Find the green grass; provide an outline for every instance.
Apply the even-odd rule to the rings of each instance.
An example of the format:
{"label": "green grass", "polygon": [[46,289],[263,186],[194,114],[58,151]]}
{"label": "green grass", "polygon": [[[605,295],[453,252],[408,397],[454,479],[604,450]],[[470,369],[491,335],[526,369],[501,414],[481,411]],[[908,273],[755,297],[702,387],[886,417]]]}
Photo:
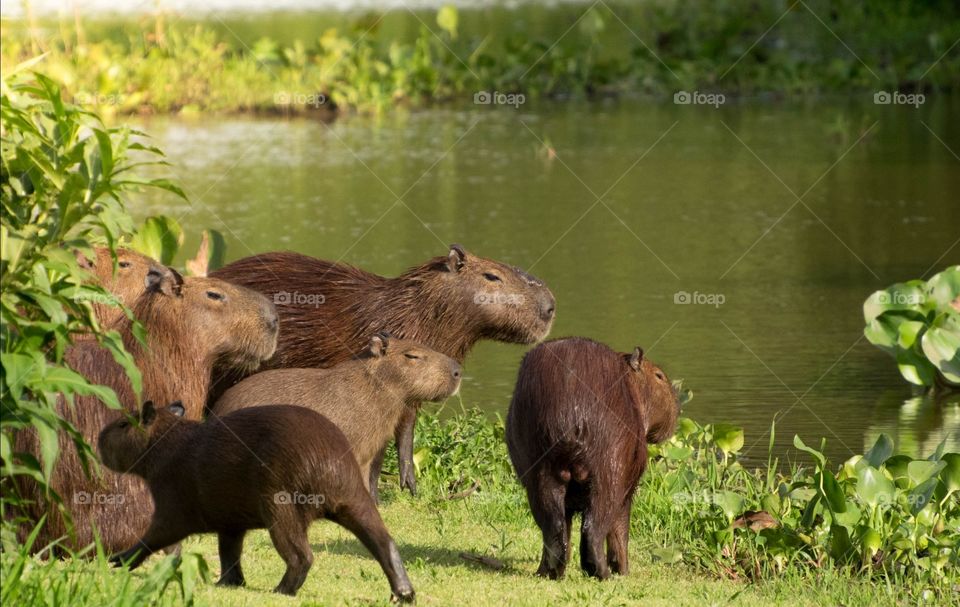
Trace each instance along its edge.
{"label": "green grass", "polygon": [[[573,552],[565,580],[555,582],[535,577],[542,545],[523,492],[510,467],[504,443],[502,422],[488,420],[475,410],[445,419],[422,413],[418,427],[420,495],[414,498],[397,490],[396,461],[389,458],[381,485],[384,502],[380,512],[398,545],[421,605],[726,605],[942,605],[955,601],[960,584],[954,546],[960,535],[951,454],[941,454],[948,466],[939,472],[947,494],[939,505],[940,522],[895,506],[873,512],[870,524],[883,531],[881,559],[859,559],[875,555],[858,536],[866,522],[853,526],[852,547],[844,554],[835,553],[838,524],[810,486],[811,472],[797,468],[778,474],[775,459],[766,469],[747,470],[735,460],[744,438],[741,430],[728,425],[702,426],[683,419],[674,438],[657,450],[635,498],[631,526],[631,574],[601,582],[585,577],[579,569],[578,529],[572,535]],[[30,597],[29,604],[61,605],[67,596],[77,605],[162,603],[176,605],[192,595],[199,605],[267,605],[389,604],[389,586],[378,565],[353,535],[332,523],[319,520],[309,530],[316,561],[296,600],[271,593],[283,574],[284,565],[263,529],[248,533],[243,559],[247,588],[218,588],[212,582],[220,575],[215,536],[196,536],[184,541],[184,559],[156,555],[135,573],[111,569],[101,554],[91,561],[43,562],[9,549],[2,556],[4,584],[2,599]],[[763,508],[773,513],[783,526],[758,532],[730,525],[742,512]],[[845,492],[855,483],[842,470],[857,467],[856,458],[843,465],[834,482]],[[207,582],[200,582],[198,555],[204,558],[212,574]],[[886,472],[903,485],[895,455]],[[496,568],[463,558],[463,553],[492,560]],[[906,530],[917,545],[903,544]],[[866,508],[855,491],[848,498]],[[879,454],[873,450],[865,456],[875,461]],[[809,523],[799,516],[810,511]]]}

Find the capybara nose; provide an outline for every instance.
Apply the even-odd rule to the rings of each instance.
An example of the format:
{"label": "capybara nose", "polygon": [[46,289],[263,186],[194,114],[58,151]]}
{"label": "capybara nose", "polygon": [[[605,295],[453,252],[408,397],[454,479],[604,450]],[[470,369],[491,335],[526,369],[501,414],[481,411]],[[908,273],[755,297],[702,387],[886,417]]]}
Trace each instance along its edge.
{"label": "capybara nose", "polygon": [[553,297],[548,297],[541,300],[540,305],[540,316],[542,320],[547,321],[551,320],[554,316],[555,312],[555,301]]}

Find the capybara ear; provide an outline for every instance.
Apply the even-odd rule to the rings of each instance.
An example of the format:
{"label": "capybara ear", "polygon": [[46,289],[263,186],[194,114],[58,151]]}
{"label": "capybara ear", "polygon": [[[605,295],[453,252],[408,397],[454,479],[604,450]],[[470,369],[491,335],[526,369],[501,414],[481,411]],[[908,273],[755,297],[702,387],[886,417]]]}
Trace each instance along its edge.
{"label": "capybara ear", "polygon": [[75,249],[74,253],[78,266],[85,270],[91,270],[95,267],[93,261],[86,257],[80,249]]}
{"label": "capybara ear", "polygon": [[631,367],[636,371],[640,371],[640,366],[643,358],[644,352],[641,347],[637,346],[634,350],[629,359],[629,363]]}
{"label": "capybara ear", "polygon": [[380,334],[371,337],[368,349],[371,354],[375,357],[380,357],[386,354],[387,338]]}
{"label": "capybara ear", "polygon": [[172,268],[168,267],[169,274],[152,273],[148,273],[145,281],[146,291],[154,293],[162,293],[168,296],[175,297],[180,297],[182,293],[182,288],[184,280],[181,274]]}
{"label": "capybara ear", "polygon": [[185,414],[185,410],[182,401],[178,400],[169,404],[168,407],[169,411],[178,417],[183,417]]}
{"label": "capybara ear", "polygon": [[143,403],[141,411],[141,424],[146,426],[152,423],[156,417],[156,409],[153,402],[148,400]]}
{"label": "capybara ear", "polygon": [[447,270],[455,273],[460,271],[464,267],[465,263],[466,253],[462,246],[458,244],[451,244],[448,255]]}

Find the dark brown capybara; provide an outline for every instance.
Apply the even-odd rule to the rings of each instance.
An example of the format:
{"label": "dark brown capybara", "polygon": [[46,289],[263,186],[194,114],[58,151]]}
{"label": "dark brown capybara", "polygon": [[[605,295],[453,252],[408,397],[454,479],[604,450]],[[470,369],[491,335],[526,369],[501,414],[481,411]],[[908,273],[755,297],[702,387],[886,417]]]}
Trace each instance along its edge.
{"label": "dark brown capybara", "polygon": [[582,514],[580,560],[585,573],[603,579],[609,576],[608,562],[616,574],[628,573],[629,520],[633,495],[647,462],[647,444],[662,442],[672,435],[681,404],[669,379],[657,365],[645,358],[639,346],[632,354],[619,353],[602,344],[585,338],[566,338],[545,342],[525,354],[506,421],[506,438],[513,466],[525,488],[531,509],[543,536],[543,553],[537,574],[557,579],[564,575],[569,552],[572,515],[578,512]]}
{"label": "dark brown capybara", "polygon": [[[150,257],[131,249],[116,248],[116,266],[109,249],[105,247],[94,247],[95,258],[91,260],[78,252],[77,259],[80,266],[92,274],[103,288],[114,296],[116,302],[130,307],[145,291],[150,283],[154,283],[165,276],[170,277],[172,270]],[[94,313],[101,326],[109,326],[125,315],[120,307],[109,302],[93,302]]]}
{"label": "dark brown capybara", "polygon": [[[460,385],[461,367],[456,361],[418,343],[381,334],[371,338],[367,349],[357,357],[325,369],[273,369],[254,374],[232,387],[217,401],[212,410],[213,415],[225,415],[237,410],[273,402],[304,406],[313,409],[331,421],[345,434],[365,479],[369,479],[371,464],[388,443],[398,422],[407,408],[424,401],[437,401],[455,394]],[[370,486],[371,495],[376,496],[376,486]]]}
{"label": "dark brown capybara", "polygon": [[[215,363],[249,370],[274,353],[278,330],[277,317],[272,304],[261,294],[220,280],[208,278],[184,278],[174,272],[152,279],[146,292],[133,303],[132,311],[148,332],[146,348],[133,335],[132,322],[124,316],[115,325],[142,375],[142,398],[171,400],[181,397],[189,418],[200,420],[206,400],[211,371]],[[53,469],[50,484],[63,501],[73,521],[73,537],[62,515],[29,479],[18,484],[23,494],[33,501],[24,514],[28,521],[37,521],[44,513],[49,516],[33,547],[37,552],[56,539],[66,537],[62,546],[76,549],[93,543],[95,527],[107,551],[125,547],[146,529],[153,506],[145,485],[136,478],[105,472],[101,478],[91,478],[76,447],[65,431],[60,433],[60,454]],[[66,360],[70,367],[94,383],[113,388],[125,410],[135,411],[138,401],[123,370],[108,351],[92,340],[80,340],[67,351]],[[72,424],[91,445],[103,427],[122,414],[104,405],[95,395],[77,396],[72,406],[60,399],[57,413]],[[38,436],[27,429],[16,434],[15,451],[37,457],[40,452]],[[20,531],[23,538],[29,530],[24,524]]]}
{"label": "dark brown capybara", "polygon": [[[367,346],[368,336],[384,331],[401,338],[419,342],[462,363],[473,345],[482,338],[529,345],[547,337],[555,316],[555,298],[542,281],[513,266],[471,254],[455,243],[445,256],[433,258],[395,278],[382,277],[345,264],[321,260],[290,252],[273,252],[244,258],[213,272],[213,276],[260,291],[275,301],[282,325],[276,356],[264,368],[293,368],[328,367],[355,356]],[[413,435],[417,408],[410,407],[394,432],[399,456],[401,486],[415,493],[416,482],[413,465]],[[382,452],[371,468],[371,484],[376,486],[382,461]],[[211,405],[226,387],[240,379],[219,377],[227,386],[214,388]]]}
{"label": "dark brown capybara", "polygon": [[116,564],[127,563],[133,569],[154,552],[196,533],[217,532],[221,564],[220,585],[240,586],[245,583],[240,560],[246,530],[266,528],[287,569],[275,591],[294,595],[304,582],[314,559],[306,531],[314,519],[327,518],[350,530],[378,560],[389,581],[394,598],[411,602],[415,595],[397,549],[376,508],[345,437],[333,423],[308,408],[290,405],[263,406],[212,417],[204,423],[183,419],[184,408],[177,402],[159,410],[147,401],[135,426],[127,419],[116,420],[101,432],[97,445],[105,465],[115,471],[131,473],[147,481],[156,506],[149,528],[129,549],[110,558]]}

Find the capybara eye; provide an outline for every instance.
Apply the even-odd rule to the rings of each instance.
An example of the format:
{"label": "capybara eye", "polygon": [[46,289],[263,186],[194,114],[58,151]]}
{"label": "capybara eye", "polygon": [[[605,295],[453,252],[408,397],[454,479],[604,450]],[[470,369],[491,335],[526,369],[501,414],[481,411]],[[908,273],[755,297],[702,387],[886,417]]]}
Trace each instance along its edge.
{"label": "capybara eye", "polygon": [[119,261],[118,264],[119,268],[121,268],[125,269],[131,267],[131,263],[128,261]]}
{"label": "capybara eye", "polygon": [[415,354],[409,353],[405,353],[405,357],[409,359],[418,360],[422,357]]}
{"label": "capybara eye", "polygon": [[502,282],[501,278],[495,274],[487,272],[486,271],[483,275],[486,280],[493,282]]}
{"label": "capybara eye", "polygon": [[124,420],[118,423],[118,428],[124,429],[125,428],[129,427],[130,423],[128,421]]}
{"label": "capybara eye", "polygon": [[206,292],[207,297],[213,300],[217,300],[217,301],[225,299],[225,297],[223,294],[216,291],[210,290]]}

